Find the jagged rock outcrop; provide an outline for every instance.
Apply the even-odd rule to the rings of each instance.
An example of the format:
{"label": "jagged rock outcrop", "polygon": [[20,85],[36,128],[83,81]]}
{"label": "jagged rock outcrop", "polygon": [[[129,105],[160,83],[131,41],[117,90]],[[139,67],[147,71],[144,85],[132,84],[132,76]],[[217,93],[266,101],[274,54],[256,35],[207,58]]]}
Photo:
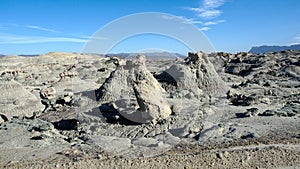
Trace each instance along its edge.
{"label": "jagged rock outcrop", "polygon": [[75,70],[76,66],[77,65],[72,65],[72,66],[68,68],[69,69],[63,71],[60,75],[60,76],[61,79],[59,80],[70,79],[74,77],[78,76],[78,72]]}
{"label": "jagged rock outcrop", "polygon": [[20,84],[12,80],[0,80],[0,112],[2,119],[8,120],[12,117],[14,116],[18,116],[22,115],[30,117],[33,116],[34,112],[37,112],[43,110],[44,108],[39,99],[28,91]]}
{"label": "jagged rock outcrop", "polygon": [[128,60],[125,65],[119,65],[116,70],[112,72],[110,76],[98,90],[96,90],[96,96],[97,100],[104,104],[107,103],[111,103],[116,110],[124,117],[131,121],[141,123],[150,122],[150,121],[154,122],[158,119],[167,117],[171,114],[171,110],[167,102],[164,97],[164,90],[146,67],[145,64],[145,56],[141,55],[135,60]]}
{"label": "jagged rock outcrop", "polygon": [[[187,91],[185,96],[191,97],[191,95],[196,96],[196,97],[205,95],[214,96],[225,96],[228,89],[227,85],[223,81],[215,70],[213,65],[208,59],[207,55],[202,52],[197,53],[189,53],[187,58],[183,62],[176,64],[172,66],[162,73],[169,77],[169,82],[173,81],[172,85],[175,85],[175,91],[180,94]],[[166,80],[166,78],[161,78],[162,81]]]}

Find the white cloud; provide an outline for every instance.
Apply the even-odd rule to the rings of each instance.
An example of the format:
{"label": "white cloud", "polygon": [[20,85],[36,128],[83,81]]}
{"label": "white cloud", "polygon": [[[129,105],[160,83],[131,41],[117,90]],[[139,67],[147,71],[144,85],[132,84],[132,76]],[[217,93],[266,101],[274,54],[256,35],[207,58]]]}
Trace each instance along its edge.
{"label": "white cloud", "polygon": [[221,6],[225,3],[225,0],[203,0],[202,5],[206,8],[217,8]]}
{"label": "white cloud", "polygon": [[187,18],[183,16],[174,16],[162,15],[161,17],[166,20],[172,20],[177,18],[178,19],[182,19],[184,23],[191,24],[203,24],[203,22],[198,20],[194,18]]}
{"label": "white cloud", "polygon": [[202,31],[206,31],[212,29],[209,27],[203,27],[198,30]]}
{"label": "white cloud", "polygon": [[214,25],[225,22],[225,20],[216,20],[218,21],[213,21],[205,22],[203,25],[207,26]]}
{"label": "white cloud", "polygon": [[51,29],[46,28],[34,25],[26,25],[28,26],[24,26],[27,28],[41,30],[51,32],[58,33],[58,31]]}
{"label": "white cloud", "polygon": [[221,15],[222,13],[222,11],[216,8],[222,7],[221,6],[227,1],[225,0],[203,0],[201,4],[198,8],[186,8],[186,9],[197,12],[197,14],[200,18],[205,19],[212,19],[217,17]]}
{"label": "white cloud", "polygon": [[195,24],[203,24],[203,22],[195,19],[196,18],[183,18],[188,22],[186,23]]}
{"label": "white cloud", "polygon": [[206,11],[200,12],[198,15],[199,17],[209,19],[215,18],[221,15],[222,12],[219,10],[208,10]]}
{"label": "white cloud", "polygon": [[[105,37],[100,37],[81,35],[73,35],[64,33],[51,29],[34,25],[20,25],[12,23],[11,24],[1,25],[0,26],[0,30],[6,30],[1,32],[0,33],[0,44],[34,44],[39,43],[58,42],[62,42],[81,43],[85,43],[89,40],[105,40],[109,39]],[[15,28],[22,29],[20,30],[27,29],[35,29],[49,32],[54,34],[44,35],[43,34],[37,35],[29,35],[31,34],[23,35],[17,35],[13,33],[2,33],[5,32],[12,32]]]}
{"label": "white cloud", "polygon": [[196,12],[203,12],[203,9],[202,8],[198,8],[186,7],[188,8],[183,8],[185,9]]}
{"label": "white cloud", "polygon": [[75,37],[82,38],[88,40],[108,40],[109,38],[108,37],[104,37],[90,36],[83,35],[79,35]]}
{"label": "white cloud", "polygon": [[62,32],[51,29],[35,25],[21,25],[13,23],[8,23],[10,24],[0,25],[0,29],[1,27],[4,28],[6,29],[4,30],[10,30],[8,29],[15,28],[30,29],[41,30],[54,33],[60,33]]}
{"label": "white cloud", "polygon": [[287,44],[291,45],[296,45],[300,44],[300,34],[296,35],[295,35],[291,41],[291,42]]}
{"label": "white cloud", "polygon": [[68,42],[79,43],[83,43],[87,42],[87,39],[78,38],[64,37],[52,37],[34,36],[25,36],[7,35],[0,35],[0,44],[29,44],[40,43],[57,42]]}

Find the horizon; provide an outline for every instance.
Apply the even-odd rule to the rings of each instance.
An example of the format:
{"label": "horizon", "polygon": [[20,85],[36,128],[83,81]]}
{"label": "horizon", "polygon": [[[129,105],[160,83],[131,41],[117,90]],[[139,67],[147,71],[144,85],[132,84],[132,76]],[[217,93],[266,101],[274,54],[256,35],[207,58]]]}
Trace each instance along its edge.
{"label": "horizon", "polygon": [[[135,1],[131,0],[125,1],[111,1],[105,2],[87,1],[83,2],[78,0],[76,1],[67,0],[62,2],[58,0],[48,1],[36,1],[30,0],[25,2],[14,0],[2,0],[0,4],[1,15],[0,22],[0,54],[9,55],[24,55],[45,54],[51,52],[66,52],[71,53],[76,52],[80,54],[85,45],[95,32],[112,22],[117,20],[122,17],[138,13],[149,12],[158,12],[173,15],[184,19],[194,26],[205,35],[215,48],[216,52],[225,52],[229,53],[248,52],[253,46],[288,46],[296,44],[300,44],[300,23],[293,18],[300,15],[300,2],[296,0],[283,1],[253,0],[255,1],[245,0],[241,1],[235,0],[192,0],[188,1],[184,0],[166,1]],[[173,53],[186,54],[189,50],[184,44],[173,38],[155,34],[142,34],[128,37],[119,42],[111,49],[110,53],[134,53],[151,49],[156,49]]]}

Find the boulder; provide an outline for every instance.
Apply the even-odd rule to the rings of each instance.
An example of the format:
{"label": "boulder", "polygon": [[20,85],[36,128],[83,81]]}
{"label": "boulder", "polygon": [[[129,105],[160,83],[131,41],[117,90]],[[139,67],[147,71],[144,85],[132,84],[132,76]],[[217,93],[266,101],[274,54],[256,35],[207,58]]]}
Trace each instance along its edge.
{"label": "boulder", "polygon": [[253,94],[249,96],[243,95],[245,94],[233,93],[229,90],[227,93],[227,99],[233,104],[231,105],[240,106],[248,106],[252,105],[257,102],[258,102],[258,97],[255,95],[257,94]]}
{"label": "boulder", "polygon": [[42,99],[48,99],[50,100],[56,98],[56,92],[55,88],[51,87],[47,87],[49,88],[42,88],[40,92],[40,95]]}
{"label": "boulder", "polygon": [[44,107],[39,99],[34,95],[28,91],[20,84],[12,80],[0,80],[0,114],[7,118],[7,120],[9,120],[14,116],[26,116],[30,117],[34,115],[34,112],[43,111]]}
{"label": "boulder", "polygon": [[228,88],[224,81],[223,81],[215,70],[213,65],[209,60],[206,54],[202,52],[196,53],[189,53],[187,58],[182,62],[178,64],[173,65],[163,73],[167,73],[171,79],[172,78],[175,83],[176,87],[176,91],[180,92],[188,90],[196,96],[206,95],[215,96],[225,96]]}
{"label": "boulder", "polygon": [[299,66],[291,65],[289,67],[288,65],[285,69],[284,67],[284,72],[287,76],[291,77],[298,78],[300,77],[300,68]]}
{"label": "boulder", "polygon": [[122,116],[131,121],[141,123],[154,122],[159,119],[168,117],[171,113],[171,110],[167,102],[164,97],[164,90],[145,65],[145,56],[141,55],[135,60],[129,60],[123,65],[119,65],[116,70],[112,72],[110,76],[98,90],[96,90],[96,96],[97,100],[104,104],[110,103]]}

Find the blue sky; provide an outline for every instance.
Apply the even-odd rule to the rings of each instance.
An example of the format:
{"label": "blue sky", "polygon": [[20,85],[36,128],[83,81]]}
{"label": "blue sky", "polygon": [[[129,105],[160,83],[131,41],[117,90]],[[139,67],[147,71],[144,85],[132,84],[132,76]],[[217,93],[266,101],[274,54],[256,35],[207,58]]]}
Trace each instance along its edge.
{"label": "blue sky", "polygon": [[[173,0],[171,1],[165,0],[87,0],[83,1],[77,0],[0,0],[0,54],[35,54],[46,53],[52,51],[75,52],[80,52],[87,41],[95,32],[109,23],[121,17],[132,14],[144,12],[160,12],[178,16],[186,19],[204,33],[214,46],[217,51],[233,52],[248,51],[252,46],[265,45],[288,45],[300,43],[300,23],[298,18],[300,15],[300,0]],[[184,45],[175,40],[157,35],[148,35],[131,37],[115,46],[111,52],[133,52],[151,49],[166,50],[181,53],[189,51]]]}

